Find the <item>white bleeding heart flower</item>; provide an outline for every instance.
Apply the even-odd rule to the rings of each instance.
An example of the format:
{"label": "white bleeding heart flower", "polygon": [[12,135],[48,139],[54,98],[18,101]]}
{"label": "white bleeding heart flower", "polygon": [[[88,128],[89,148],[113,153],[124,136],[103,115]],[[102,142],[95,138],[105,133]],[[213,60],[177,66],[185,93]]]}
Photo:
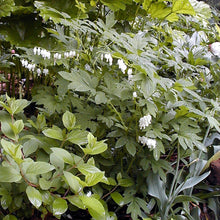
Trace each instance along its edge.
{"label": "white bleeding heart flower", "polygon": [[220,42],[215,42],[209,45],[209,49],[213,54],[214,55],[220,57]]}

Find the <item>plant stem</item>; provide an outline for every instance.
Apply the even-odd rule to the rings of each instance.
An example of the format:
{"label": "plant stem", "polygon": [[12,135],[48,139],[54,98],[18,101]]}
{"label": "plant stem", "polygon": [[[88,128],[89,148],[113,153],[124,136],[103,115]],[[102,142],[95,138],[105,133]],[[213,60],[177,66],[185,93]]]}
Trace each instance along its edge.
{"label": "plant stem", "polygon": [[137,16],[137,14],[140,8],[140,4],[139,2],[135,13],[134,19],[131,26],[132,30],[135,23],[135,19]]}
{"label": "plant stem", "polygon": [[[131,161],[126,172],[126,173],[130,173],[129,172],[132,166],[134,161],[135,161],[136,157],[134,156]],[[140,153],[144,146],[142,145],[141,147],[136,154],[136,155]]]}
{"label": "plant stem", "polygon": [[177,182],[179,168],[180,160],[180,148],[179,143],[178,141],[177,148],[178,153],[177,160],[176,169],[174,177],[172,183],[169,194],[168,201],[170,201],[172,197],[173,192],[176,185],[176,180]]}
{"label": "plant stem", "polygon": [[116,185],[112,190],[102,197],[102,199],[106,198],[108,196],[117,189],[118,185]]}
{"label": "plant stem", "polygon": [[121,115],[110,101],[109,103],[110,105],[114,111],[118,116],[123,126],[125,131],[128,131],[128,129],[125,124],[122,117],[121,116]]}

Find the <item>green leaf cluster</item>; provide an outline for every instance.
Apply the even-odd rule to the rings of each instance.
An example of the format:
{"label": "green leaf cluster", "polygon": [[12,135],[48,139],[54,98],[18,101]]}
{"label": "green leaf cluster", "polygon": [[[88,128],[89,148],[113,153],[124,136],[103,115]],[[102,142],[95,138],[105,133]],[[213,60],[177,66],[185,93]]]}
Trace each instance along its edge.
{"label": "green leaf cluster", "polygon": [[[1,138],[2,158],[0,169],[0,190],[2,209],[14,212],[21,208],[24,201],[31,210],[32,206],[40,211],[44,210],[44,214],[51,213],[59,219],[69,208],[70,204],[76,208],[80,208],[87,209],[92,217],[98,219],[105,218],[108,212],[104,207],[98,194],[90,192],[87,196],[86,191],[97,185],[101,182],[107,185],[116,184],[105,177],[105,172],[96,167],[95,160],[91,155],[97,155],[107,150],[107,146],[103,141],[99,141],[90,133],[81,130],[76,125],[76,119],[74,114],[67,110],[62,116],[63,130],[54,124],[51,129],[47,127],[47,123],[43,114],[39,114],[35,121],[25,119],[25,115],[19,120],[19,115],[28,104],[22,100],[15,100],[7,95],[7,99],[0,102],[3,107],[0,113],[8,116],[7,120],[1,120],[1,124],[4,123],[17,135],[14,139],[9,132],[4,132],[4,137]],[[66,146],[71,146],[76,149],[78,144],[78,150],[82,149],[81,153],[74,154],[66,150]],[[7,215],[3,219],[18,219],[11,215]],[[87,144],[85,148],[81,146]],[[65,192],[63,196],[61,192]],[[14,201],[12,197],[16,198]],[[25,217],[32,217],[28,215]]]}

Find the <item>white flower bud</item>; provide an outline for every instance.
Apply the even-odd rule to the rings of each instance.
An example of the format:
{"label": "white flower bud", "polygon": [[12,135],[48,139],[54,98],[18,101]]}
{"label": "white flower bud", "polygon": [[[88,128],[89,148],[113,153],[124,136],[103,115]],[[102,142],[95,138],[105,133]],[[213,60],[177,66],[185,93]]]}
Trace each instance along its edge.
{"label": "white flower bud", "polygon": [[136,98],[137,98],[137,92],[133,92],[133,97]]}

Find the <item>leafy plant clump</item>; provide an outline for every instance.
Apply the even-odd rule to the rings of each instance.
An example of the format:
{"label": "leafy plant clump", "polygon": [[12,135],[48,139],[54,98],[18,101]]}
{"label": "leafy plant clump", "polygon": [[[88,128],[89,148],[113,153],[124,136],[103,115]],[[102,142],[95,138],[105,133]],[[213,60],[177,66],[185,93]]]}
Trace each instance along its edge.
{"label": "leafy plant clump", "polygon": [[[105,172],[100,170],[95,164],[94,155],[100,154],[107,150],[107,145],[102,141],[98,141],[92,134],[82,130],[75,124],[75,115],[67,111],[62,115],[63,130],[54,124],[52,128],[48,128],[45,118],[42,114],[37,115],[36,121],[22,119],[21,113],[28,103],[25,99],[14,99],[7,96],[5,102],[1,101],[1,105],[5,108],[1,112],[1,127],[2,131],[5,136],[1,140],[1,144],[3,151],[1,157],[0,177],[1,179],[1,204],[3,209],[7,210],[11,213],[17,212],[17,217],[23,217],[22,211],[25,211],[25,217],[31,217],[32,211],[32,206],[37,209],[42,213],[41,218],[44,219],[48,212],[59,218],[68,208],[68,203],[73,205],[81,209],[88,209],[92,217],[96,219],[102,219],[109,215],[100,201],[102,197],[97,193],[92,193],[91,188],[101,182],[108,185],[116,185],[114,179],[105,177]],[[78,152],[70,152],[66,149],[71,144],[79,146]],[[2,219],[17,219],[9,214]],[[29,209],[27,206],[23,207],[24,203],[29,203]]]}
{"label": "leafy plant clump", "polygon": [[[14,39],[9,30],[9,25],[16,11],[21,8],[11,2],[1,15],[6,21],[2,24],[7,35],[3,35],[4,71],[13,70],[6,84],[11,92],[10,85],[17,80],[22,82],[19,92],[20,99],[11,98],[7,95],[2,96],[0,104],[2,108],[0,114],[2,137],[1,136],[2,160],[0,168],[0,175],[2,215],[5,219],[26,217],[30,219],[37,208],[43,220],[49,213],[58,218],[64,218],[66,211],[73,213],[77,210],[87,210],[92,219],[119,219],[125,213],[133,219],[198,219],[203,216],[217,218],[219,214],[219,188],[208,183],[209,165],[213,160],[219,158],[218,147],[214,146],[212,139],[220,132],[219,115],[220,106],[219,99],[219,57],[215,56],[207,49],[209,44],[219,40],[220,30],[214,13],[207,4],[195,0],[185,1],[174,0],[170,1],[100,1],[75,1],[74,6],[68,0],[66,4],[39,1],[29,2],[30,6],[22,5],[23,9],[29,7],[30,15],[43,29],[35,28],[42,33],[34,37],[31,43],[28,36],[21,41]],[[9,58],[5,57],[8,45],[6,41],[17,46]],[[23,203],[30,205],[29,211],[23,212]],[[33,113],[27,100],[31,100],[34,109]]]}

